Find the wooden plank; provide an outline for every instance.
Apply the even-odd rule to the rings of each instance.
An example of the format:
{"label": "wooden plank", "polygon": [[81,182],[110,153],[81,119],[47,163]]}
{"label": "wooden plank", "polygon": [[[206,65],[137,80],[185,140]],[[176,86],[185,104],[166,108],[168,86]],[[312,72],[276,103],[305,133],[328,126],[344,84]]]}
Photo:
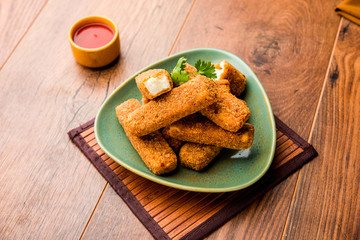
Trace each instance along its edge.
{"label": "wooden plank", "polygon": [[285,158],[294,151],[300,148],[298,146],[294,144],[294,145],[289,146],[287,150],[280,153],[276,156],[277,158],[282,160],[283,159]]}
{"label": "wooden plank", "polygon": [[[154,220],[158,222],[163,219],[166,218],[175,211],[184,206],[184,202],[189,202],[189,204],[192,204],[193,202],[203,198],[205,196],[201,193],[196,193],[190,192],[184,199],[176,201],[176,202],[169,206],[163,211],[153,216]],[[166,222],[166,219],[165,220]]]}
{"label": "wooden plank", "polygon": [[[206,207],[212,204],[217,203],[214,206],[219,203],[226,198],[227,194],[223,193],[221,194],[212,194],[207,196],[203,194],[206,198],[201,199],[201,201],[193,204],[193,206],[186,206],[186,204],[178,211],[168,216],[165,221],[159,221],[159,225],[163,227],[164,231],[168,233],[171,231],[172,232],[178,227],[182,229],[185,229],[194,222],[191,221],[193,218],[195,222],[204,215],[207,213],[201,210],[207,209],[205,210],[212,210],[211,206],[207,208]],[[174,217],[170,216],[173,215]]]}
{"label": "wooden plank", "polygon": [[109,165],[109,163],[113,162],[113,160],[107,155],[105,154],[100,157]]}
{"label": "wooden plank", "polygon": [[[49,1],[29,29],[0,72],[0,82],[3,83],[0,89],[0,136],[2,140],[0,148],[0,190],[0,236],[4,239],[75,239],[80,236],[105,186],[105,181],[69,140],[65,132],[78,125],[81,121],[73,122],[71,120],[90,119],[94,114],[94,106],[100,106],[104,94],[99,83],[99,92],[93,87],[86,87],[86,76],[91,76],[92,71],[81,68],[74,63],[67,41],[67,32],[72,23],[81,15],[90,13],[81,10],[87,1]],[[32,24],[31,11],[41,8],[38,2],[1,1],[1,14],[5,5],[14,2],[11,8],[17,15],[18,23],[5,21],[16,32],[29,26],[22,22],[22,17],[28,24]],[[95,4],[103,8],[109,5],[109,1]],[[86,101],[85,95],[94,97],[93,101]],[[5,27],[1,30],[8,32],[9,28]],[[88,78],[90,86],[94,79]],[[8,40],[15,41],[11,36]]]}
{"label": "wooden plank", "polygon": [[[209,1],[197,0],[177,42],[173,52],[179,52],[186,49],[200,47],[213,47],[227,50],[239,56],[252,68],[259,78],[268,94],[275,114],[304,138],[308,138],[327,68],[337,31],[340,19],[333,11],[338,1],[315,2],[310,0],[302,0],[261,1],[224,1],[220,4],[214,0]],[[293,175],[286,181],[264,196],[262,200],[255,203],[217,231],[208,237],[210,239],[277,239],[281,237],[291,201],[297,175]]]}
{"label": "wooden plank", "polygon": [[156,198],[151,201],[150,200],[147,204],[143,204],[143,205],[146,210],[146,211],[150,212],[150,211],[166,201],[171,198],[171,197],[181,191],[179,190],[170,188],[165,191],[164,192],[162,196],[164,197],[160,198]]}
{"label": "wooden plank", "polygon": [[159,194],[167,189],[167,187],[163,185],[157,184],[152,184],[154,185],[149,185],[147,188],[145,184],[143,190],[139,192],[135,195],[138,200],[143,204],[145,205],[147,202],[151,201],[153,197],[155,197]]}
{"label": "wooden plank", "polygon": [[95,134],[93,131],[92,133],[84,138],[86,142],[93,141],[91,140],[95,139]]}
{"label": "wooden plank", "polygon": [[195,215],[189,218],[184,222],[182,224],[168,232],[169,236],[173,239],[178,239],[180,238],[198,226],[207,219],[213,215],[225,206],[236,194],[236,192],[229,192],[221,194],[217,195],[220,196],[209,203],[211,207],[206,210],[208,211],[201,211],[199,212]]}
{"label": "wooden plank", "polygon": [[283,214],[287,213],[291,196],[287,193],[293,189],[295,185],[296,176],[292,174],[287,181],[281,183],[273,190],[264,195],[264,197],[255,202],[245,209],[230,221],[225,224],[209,236],[207,239],[279,239],[281,236],[281,223],[284,223],[284,218]]}
{"label": "wooden plank", "polygon": [[360,41],[360,27],[344,19],[342,23],[323,94],[311,137],[311,141],[321,156],[303,169],[300,175],[296,190],[294,201],[292,205],[283,237],[290,239],[360,239],[360,191],[359,187],[360,177],[360,130]]}
{"label": "wooden plank", "polygon": [[27,1],[15,0],[10,1],[1,1],[0,6],[0,30],[1,28],[0,37],[0,71],[9,57],[28,30],[31,26],[33,22],[46,4],[47,0],[33,0]]}
{"label": "wooden plank", "polygon": [[[0,237],[6,239],[77,239],[81,236],[97,204],[106,183],[98,172],[75,146],[69,140],[65,132],[94,117],[105,98],[125,79],[141,68],[163,57],[167,56],[190,7],[191,1],[183,1],[175,4],[164,1],[114,1],[108,0],[100,1],[88,0],[72,1],[68,0],[60,1],[49,0],[45,7],[0,72],[0,82],[4,83],[0,89],[0,135],[1,139],[0,154],[0,213]],[[67,38],[68,30],[77,19],[92,14],[104,15],[114,20],[119,25],[121,42],[121,60],[105,69],[86,69],[77,64],[73,58]],[[112,222],[113,226],[90,224],[88,229],[90,233],[84,237],[96,236],[100,240],[102,234],[112,233],[135,239],[149,239],[149,234],[130,211],[114,211],[117,201],[110,201],[106,192],[100,205],[104,206],[105,212],[95,212],[94,218],[117,220]],[[30,2],[19,6],[18,14],[25,10]],[[113,218],[103,217],[111,213]],[[116,226],[116,232],[111,230]]]}
{"label": "wooden plank", "polygon": [[339,1],[334,0],[322,2],[316,2],[309,0],[297,0],[263,1],[252,0],[248,1],[225,1],[220,3],[215,0],[198,0],[195,5],[174,48],[175,53],[186,49],[200,47],[213,47],[223,49],[234,53],[246,62],[256,74],[265,88],[275,114],[304,138],[307,139],[325,75],[340,19],[334,12],[334,8]]}
{"label": "wooden plank", "polygon": [[284,158],[279,161],[278,161],[269,168],[274,169],[280,166],[299,154],[304,151],[302,148],[297,148],[297,149],[293,151],[288,155],[284,157]]}
{"label": "wooden plank", "polygon": [[[125,177],[128,175],[128,171],[126,169],[119,165],[119,167],[114,170],[114,173],[118,175],[117,176],[121,179]],[[124,175],[125,173],[125,176]]]}
{"label": "wooden plank", "polygon": [[[115,2],[111,1],[56,1],[50,0],[0,73],[0,82],[7,82],[0,89],[0,137],[2,141],[0,148],[0,187],[1,191],[0,212],[0,237],[15,239],[31,238],[42,239],[72,239],[80,237],[106,184],[99,174],[69,142],[65,135],[66,131],[95,116],[97,109],[110,92],[135,71],[158,59],[167,55],[190,8],[191,1],[177,3],[138,1]],[[303,136],[307,136],[311,125],[310,121],[319,95],[318,88],[322,82],[323,65],[335,35],[337,18],[332,11],[335,5],[333,1],[320,2],[300,1],[257,2],[250,1],[215,4],[199,0],[175,46],[175,51],[201,46],[219,47],[235,53],[248,62],[263,82],[272,102],[275,113]],[[76,64],[71,55],[66,39],[67,30],[77,18],[95,13],[108,16],[116,21],[120,28],[122,58],[107,69],[96,70],[86,69]],[[282,228],[281,224],[288,209],[295,176],[287,182],[282,184],[210,237],[222,239],[226,236],[240,238],[279,238]],[[110,188],[105,191],[83,238],[110,239],[119,238],[148,239],[152,238]],[[351,148],[356,157],[357,152]],[[357,204],[353,209],[358,210]]]}
{"label": "wooden plank", "polygon": [[[183,225],[185,226],[181,226],[181,229],[177,228],[169,232],[169,236],[174,239],[181,239],[187,233],[196,228],[200,224],[219,211],[236,195],[236,192],[231,192],[229,193],[225,193],[220,199],[218,198],[214,203],[213,201],[214,206],[210,211],[205,213],[202,217],[198,218],[197,216],[196,220],[192,219],[189,219],[189,225],[188,222]],[[219,202],[217,201],[220,200]]]}
{"label": "wooden plank", "polygon": [[[130,18],[131,22],[125,28],[127,36],[125,36],[125,43],[122,37],[124,34],[120,33],[122,46],[127,50],[122,51],[123,62],[121,59],[118,69],[114,69],[115,74],[118,78],[125,79],[123,76],[129,76],[138,70],[156,60],[167,56],[192,4],[191,0],[171,2],[163,0],[145,1],[136,2],[128,1],[126,5],[120,8],[125,12],[134,14]],[[84,235],[84,239],[120,239],[124,238],[129,239],[153,239],[145,228],[138,222],[130,211],[124,211],[122,205],[118,206],[119,200],[113,201],[113,190],[108,188],[100,202],[98,207]],[[137,194],[142,202],[152,201],[148,196],[143,199],[144,191]],[[126,22],[126,16],[123,21]],[[114,88],[118,85],[114,85]]]}
{"label": "wooden plank", "polygon": [[130,174],[129,176],[122,180],[122,182],[126,185],[131,183],[137,179],[139,178],[139,176],[135,174]]}
{"label": "wooden plank", "polygon": [[92,127],[83,132],[81,134],[82,137],[85,138],[86,142],[88,138],[87,137],[91,135],[93,132],[94,134],[94,127]]}
{"label": "wooden plank", "polygon": [[277,157],[281,155],[284,151],[287,152],[290,150],[288,149],[293,147],[297,148],[298,147],[292,140],[288,139],[288,140],[281,144],[276,146],[275,157]]}
{"label": "wooden plank", "polygon": [[172,205],[177,204],[178,201],[184,202],[192,198],[196,193],[183,191],[179,191],[181,192],[177,192],[170,197],[169,198],[168,200],[157,207],[149,211],[149,214],[153,217],[154,217],[160,214],[172,206]]}
{"label": "wooden plank", "polygon": [[287,140],[289,139],[286,135],[282,135],[282,136],[277,138],[276,142],[277,146],[281,144]]}
{"label": "wooden plank", "polygon": [[127,183],[127,188],[134,194],[133,188],[134,189],[138,187],[138,186],[145,185],[148,183],[148,180],[144,178],[140,177],[139,177],[132,182],[128,184]]}
{"label": "wooden plank", "polygon": [[146,183],[142,184],[132,188],[133,189],[130,189],[134,196],[135,196],[141,192],[145,189],[147,189],[147,185],[148,185],[150,181],[148,180],[146,180]]}
{"label": "wooden plank", "polygon": [[118,168],[119,167],[121,166],[115,162],[109,165],[110,169],[114,171],[114,169]]}
{"label": "wooden plank", "polygon": [[152,236],[150,234],[147,230],[141,223],[133,214],[129,208],[124,202],[110,186],[106,190],[102,199],[96,210],[95,214],[91,221],[89,226],[82,239],[130,239],[153,240]]}

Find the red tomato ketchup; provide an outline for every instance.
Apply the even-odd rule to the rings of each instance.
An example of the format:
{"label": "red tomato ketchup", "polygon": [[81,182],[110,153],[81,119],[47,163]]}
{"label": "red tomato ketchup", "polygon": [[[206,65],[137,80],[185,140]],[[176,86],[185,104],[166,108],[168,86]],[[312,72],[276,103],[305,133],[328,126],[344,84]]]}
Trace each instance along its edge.
{"label": "red tomato ketchup", "polygon": [[90,24],[86,24],[75,31],[73,38],[74,42],[79,46],[85,48],[98,48],[103,46],[110,42],[113,38],[115,33],[114,33],[113,29],[105,24],[101,23],[88,23]]}

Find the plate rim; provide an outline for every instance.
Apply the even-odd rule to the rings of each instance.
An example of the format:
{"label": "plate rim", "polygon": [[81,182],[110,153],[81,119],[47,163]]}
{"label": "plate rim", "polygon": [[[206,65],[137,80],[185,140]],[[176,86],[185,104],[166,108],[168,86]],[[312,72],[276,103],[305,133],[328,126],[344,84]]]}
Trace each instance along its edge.
{"label": "plate rim", "polygon": [[[176,53],[161,59],[141,69],[126,79],[111,93],[101,105],[95,117],[94,128],[95,138],[99,146],[106,154],[120,165],[132,172],[151,181],[155,182],[162,185],[182,190],[198,192],[206,192],[210,193],[235,191],[243,189],[253,184],[263,177],[268,170],[273,160],[275,152],[276,142],[276,127],[273,113],[269,99],[259,79],[250,67],[241,58],[234,54],[225,50],[214,48],[195,48]],[[100,115],[109,99],[124,87],[129,82],[135,78],[139,74],[145,70],[151,68],[155,65],[168,61],[168,60],[179,56],[198,51],[212,51],[219,52],[225,55],[229,55],[241,62],[249,69],[263,96],[268,111],[272,132],[271,151],[268,158],[267,164],[261,173],[251,180],[243,184],[240,184],[235,186],[218,188],[204,187],[197,187],[171,182],[161,179],[156,175],[151,175],[135,168],[122,161],[122,160],[112,154],[104,145],[98,135],[98,129],[99,125],[98,116]]]}

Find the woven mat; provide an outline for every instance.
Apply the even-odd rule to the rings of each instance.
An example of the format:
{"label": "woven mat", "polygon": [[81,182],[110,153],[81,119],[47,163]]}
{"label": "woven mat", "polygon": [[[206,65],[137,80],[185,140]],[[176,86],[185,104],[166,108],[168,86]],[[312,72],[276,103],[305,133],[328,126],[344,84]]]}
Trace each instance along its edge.
{"label": "woven mat", "polygon": [[225,223],[246,207],[312,159],[318,155],[315,149],[275,116],[277,131],[276,153],[273,162],[269,170],[258,182],[247,188],[239,191],[223,193],[201,193],[185,191],[163,186],[138,176],[127,170],[115,162],[102,151],[96,141],[94,134],[94,119],[72,130],[68,134],[70,138],[75,144],[86,156],[109,183],[153,236],[157,239],[201,239]]}

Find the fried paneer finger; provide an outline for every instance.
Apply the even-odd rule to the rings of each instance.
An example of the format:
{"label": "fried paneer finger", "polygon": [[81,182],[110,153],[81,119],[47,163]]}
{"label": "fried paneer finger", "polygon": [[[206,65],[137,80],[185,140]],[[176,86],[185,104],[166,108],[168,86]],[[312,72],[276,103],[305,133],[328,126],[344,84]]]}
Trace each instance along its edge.
{"label": "fried paneer finger", "polygon": [[193,79],[194,78],[200,74],[195,74],[197,71],[197,69],[193,66],[187,63],[185,63],[185,67],[184,69],[189,75],[189,80]]}
{"label": "fried paneer finger", "polygon": [[162,131],[162,134],[164,138],[168,143],[171,148],[173,149],[175,153],[179,153],[180,148],[181,148],[184,143],[183,141],[173,138],[170,136],[165,133],[167,132]]}
{"label": "fried paneer finger", "polygon": [[180,150],[179,155],[179,160],[181,165],[188,168],[192,169],[196,171],[199,171],[205,168],[220,152],[222,148],[220,147],[214,146],[188,142],[183,145]]}
{"label": "fried paneer finger", "polygon": [[205,116],[213,122],[226,130],[233,132],[237,132],[245,123],[249,119],[250,115],[250,111],[245,101],[242,100],[236,97],[228,91],[219,88],[218,101],[207,107],[201,110],[200,109],[200,113]]}
{"label": "fried paneer finger", "polygon": [[165,93],[170,91],[173,87],[173,83],[171,78],[169,74],[166,70],[162,69],[153,69],[144,72],[135,77],[136,83],[138,87],[138,88],[142,94],[146,99],[153,99]]}
{"label": "fried paneer finger", "polygon": [[159,175],[171,172],[177,167],[177,159],[176,155],[172,149],[168,144],[159,131],[156,131],[152,133],[142,137],[138,137],[130,133],[124,125],[124,121],[126,120],[128,115],[136,109],[140,108],[141,104],[138,100],[134,99],[130,99],[116,107],[116,114],[121,125],[122,125],[127,136],[133,146],[137,151],[143,161],[146,165],[154,174]]}
{"label": "fried paneer finger", "polygon": [[142,99],[142,103],[145,104],[149,102],[150,100],[151,102],[151,100],[143,96]]}
{"label": "fried paneer finger", "polygon": [[254,136],[254,126],[246,122],[243,127],[237,132],[231,132],[223,129],[212,122],[203,116],[194,114],[194,115],[188,117],[180,120],[172,124],[164,129],[167,134],[172,137],[183,141],[192,142],[209,145],[212,145],[225,148],[236,149],[246,149],[250,148],[253,142]]}
{"label": "fried paneer finger", "polygon": [[130,133],[139,136],[144,136],[163,127],[167,126],[176,121],[202,109],[217,101],[218,85],[212,80],[200,75],[176,88],[171,91],[156,98],[132,112],[124,122],[124,124]]}
{"label": "fried paneer finger", "polygon": [[217,79],[227,79],[230,83],[230,87],[231,93],[235,95],[237,97],[239,97],[242,92],[244,91],[247,79],[246,78],[242,73],[225,60],[222,60],[221,62],[215,65],[215,70],[217,75]]}
{"label": "fried paneer finger", "polygon": [[219,86],[222,89],[228,92],[230,92],[230,82],[228,80],[224,79],[216,79],[218,80],[214,80]]}

